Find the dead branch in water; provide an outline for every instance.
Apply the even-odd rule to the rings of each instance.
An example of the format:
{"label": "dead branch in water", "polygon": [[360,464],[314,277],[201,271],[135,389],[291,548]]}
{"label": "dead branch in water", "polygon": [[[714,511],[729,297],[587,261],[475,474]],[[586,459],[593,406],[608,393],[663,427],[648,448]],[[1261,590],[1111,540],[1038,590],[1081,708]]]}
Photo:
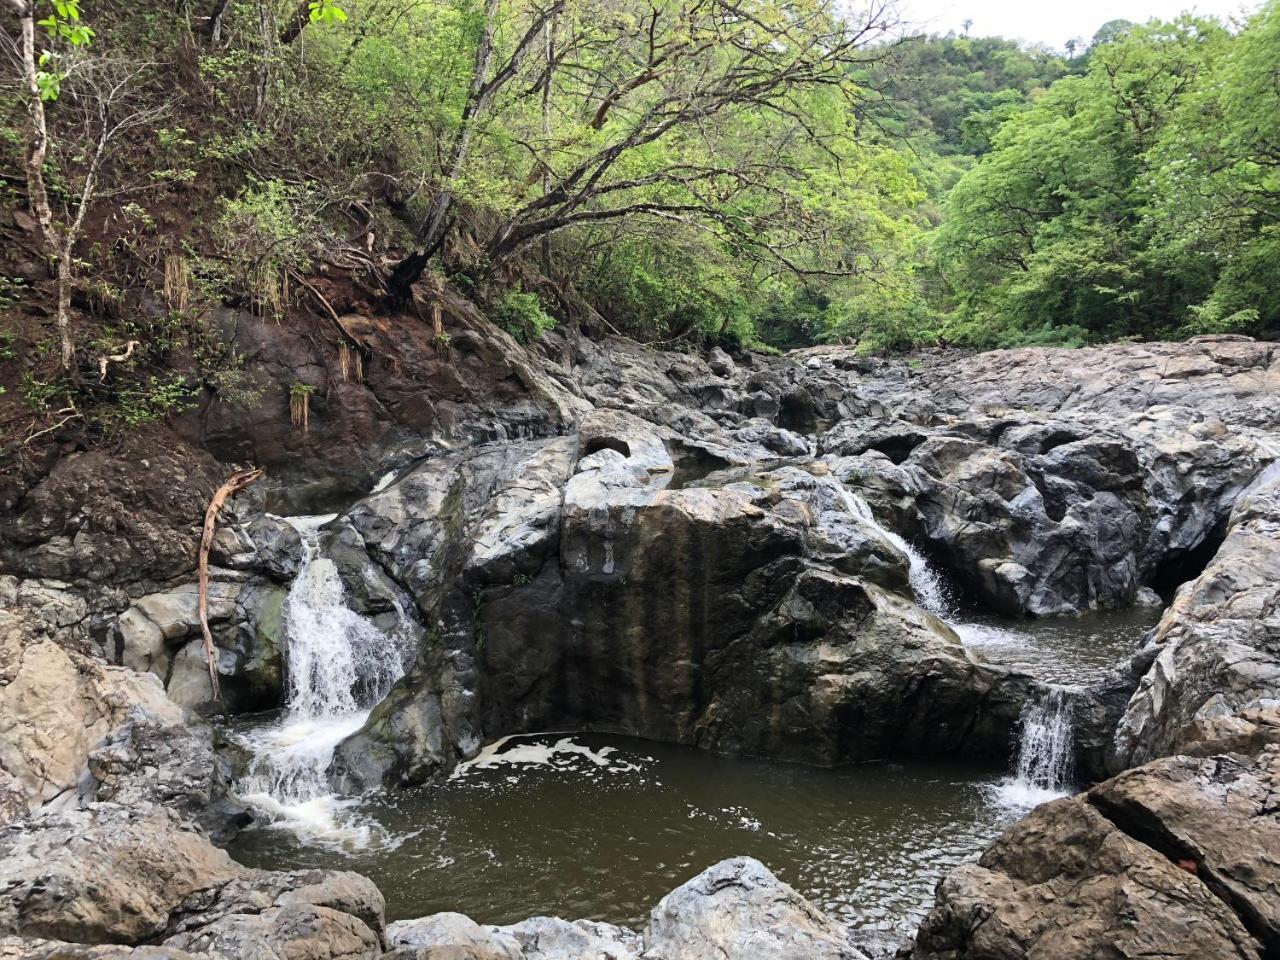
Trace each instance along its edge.
{"label": "dead branch in water", "polygon": [[210,502],[205,516],[198,558],[198,609],[213,697],[221,706],[224,716],[226,711],[221,695],[215,661],[215,648],[208,621],[208,557],[219,513],[226,500],[264,476],[264,471],[256,468],[241,469],[232,474],[216,492]]}

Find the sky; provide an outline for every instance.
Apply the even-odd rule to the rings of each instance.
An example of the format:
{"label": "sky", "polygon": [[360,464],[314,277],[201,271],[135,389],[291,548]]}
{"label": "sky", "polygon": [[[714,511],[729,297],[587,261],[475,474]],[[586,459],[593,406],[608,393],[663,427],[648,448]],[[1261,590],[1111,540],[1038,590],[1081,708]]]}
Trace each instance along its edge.
{"label": "sky", "polygon": [[1071,38],[1081,38],[1087,42],[1102,24],[1115,18],[1141,22],[1153,18],[1167,19],[1187,10],[1224,18],[1255,9],[1259,3],[1237,0],[897,0],[898,13],[919,32],[963,33],[963,21],[970,18],[973,22],[969,32],[973,35],[994,35],[1046,44],[1060,50]]}

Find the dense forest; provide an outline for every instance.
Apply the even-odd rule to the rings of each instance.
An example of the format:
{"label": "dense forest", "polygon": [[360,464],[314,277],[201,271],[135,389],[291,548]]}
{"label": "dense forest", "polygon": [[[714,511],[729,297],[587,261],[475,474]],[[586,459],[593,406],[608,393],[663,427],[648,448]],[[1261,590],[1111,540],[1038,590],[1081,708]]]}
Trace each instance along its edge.
{"label": "dense forest", "polygon": [[982,347],[1184,337],[1203,332],[1276,333],[1280,315],[1280,0],[1235,25],[1187,15],[1168,22],[1110,22],[1090,41],[1060,52],[982,36],[905,36],[894,7],[876,0],[853,13],[827,0],[196,0],[173,5],[112,0],[5,0],[0,169],[12,222],[0,278],[0,306],[8,401],[77,412],[90,401],[82,370],[113,364],[130,375],[111,392],[112,418],[127,424],[162,415],[201,389],[236,397],[235,358],[207,320],[211,306],[236,306],[279,320],[302,308],[337,319],[317,275],[350,278],[346,303],[373,310],[430,309],[430,290],[458,290],[523,341],[562,320],[660,345],[700,340],[770,349],[843,339],[871,352],[936,344]]}

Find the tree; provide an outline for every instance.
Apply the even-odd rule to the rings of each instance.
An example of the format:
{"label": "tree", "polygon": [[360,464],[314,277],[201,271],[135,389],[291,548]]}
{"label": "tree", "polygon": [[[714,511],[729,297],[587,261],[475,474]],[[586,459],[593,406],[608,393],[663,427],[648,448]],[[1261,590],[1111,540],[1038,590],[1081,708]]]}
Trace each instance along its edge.
{"label": "tree", "polygon": [[947,200],[947,219],[937,233],[935,248],[942,268],[956,283],[961,323],[981,338],[1096,338],[1152,334],[1176,327],[1199,292],[1188,288],[1184,276],[1153,256],[1149,156],[1171,126],[1181,101],[1231,39],[1217,21],[1184,17],[1173,23],[1138,26],[1093,51],[1086,76],[1061,79],[1031,107],[1010,117],[995,135],[992,152],[959,181]]}
{"label": "tree", "polygon": [[[53,269],[57,287],[56,312],[60,365],[64,373],[74,374],[75,338],[71,323],[71,296],[76,277],[75,249],[82,235],[88,213],[96,200],[157,182],[147,172],[135,172],[140,181],[128,184],[129,170],[114,170],[112,184],[103,184],[104,173],[112,164],[112,148],[141,129],[150,126],[170,110],[170,103],[150,103],[138,95],[151,65],[87,53],[95,33],[82,22],[79,0],[52,0],[44,9],[48,15],[38,21],[38,0],[7,0],[19,21],[18,54],[24,77],[28,123],[25,168],[28,202],[37,226],[38,238]],[[45,175],[47,166],[58,170],[60,211],[55,212]],[[57,102],[59,115],[58,134],[54,136],[44,104]],[[36,50],[40,35],[50,47]]]}
{"label": "tree", "polygon": [[[887,8],[876,2],[857,23],[841,17],[829,0],[807,0],[782,7],[764,0],[580,0],[518,10],[487,0],[477,37],[469,92],[447,149],[437,190],[418,237],[423,249],[394,276],[398,285],[413,281],[443,234],[447,213],[459,195],[500,212],[499,221],[480,241],[485,263],[490,267],[561,231],[615,221],[664,220],[693,225],[750,255],[766,257],[799,272],[852,270],[856,254],[830,244],[842,225],[817,223],[819,207],[836,208],[806,187],[816,169],[860,166],[856,119],[865,97],[852,76],[889,50],[873,46],[891,25]],[[527,57],[549,27],[558,33],[553,57]],[[501,149],[472,164],[473,145],[482,137],[510,151],[504,164]],[[811,257],[814,242],[828,245],[836,261],[820,264]],[[868,193],[876,193],[874,172],[868,170]]]}

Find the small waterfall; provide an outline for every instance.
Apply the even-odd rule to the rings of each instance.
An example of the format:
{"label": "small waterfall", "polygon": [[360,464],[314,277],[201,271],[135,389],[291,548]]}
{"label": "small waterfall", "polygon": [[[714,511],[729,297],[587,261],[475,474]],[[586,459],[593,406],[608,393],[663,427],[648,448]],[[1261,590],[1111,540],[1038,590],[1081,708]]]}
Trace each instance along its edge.
{"label": "small waterfall", "polygon": [[238,786],[242,797],[280,825],[311,841],[360,846],[370,840],[371,826],[342,812],[353,803],[333,796],[327,773],[336,745],[362,727],[372,706],[382,699],[404,671],[405,647],[402,636],[390,636],[346,606],[344,586],[333,561],[321,555],[318,530],[333,516],[285,518],[302,538],[301,564],[284,603],[284,631],[287,687],[285,712],[276,722],[240,737],[254,755],[248,771]]}
{"label": "small waterfall", "polygon": [[1051,686],[1046,688],[1037,699],[1028,701],[1023,710],[1016,771],[1014,776],[1003,781],[995,789],[996,798],[1001,805],[1017,810],[1024,810],[1070,793],[1073,785],[1074,726],[1073,721],[1073,689],[1065,687]]}
{"label": "small waterfall", "polygon": [[[1028,701],[1023,711],[1016,772],[991,788],[997,805],[1020,814],[1039,804],[1068,794],[1072,789],[1074,740],[1072,688],[1050,685],[1037,701]],[[909,580],[918,605],[950,625],[965,644],[980,647],[994,645],[1016,646],[1027,643],[1026,636],[1014,630],[958,621],[945,582],[920,551],[898,534],[878,522],[865,500],[841,485],[841,492],[847,509],[861,522],[873,528],[908,557]]]}
{"label": "small waterfall", "polygon": [[919,550],[894,531],[881,524],[875,517],[870,507],[863,498],[841,485],[840,492],[847,508],[858,520],[874,529],[885,539],[907,556],[909,564],[909,581],[918,603],[924,609],[940,618],[945,619],[952,614],[951,605],[943,579]]}

